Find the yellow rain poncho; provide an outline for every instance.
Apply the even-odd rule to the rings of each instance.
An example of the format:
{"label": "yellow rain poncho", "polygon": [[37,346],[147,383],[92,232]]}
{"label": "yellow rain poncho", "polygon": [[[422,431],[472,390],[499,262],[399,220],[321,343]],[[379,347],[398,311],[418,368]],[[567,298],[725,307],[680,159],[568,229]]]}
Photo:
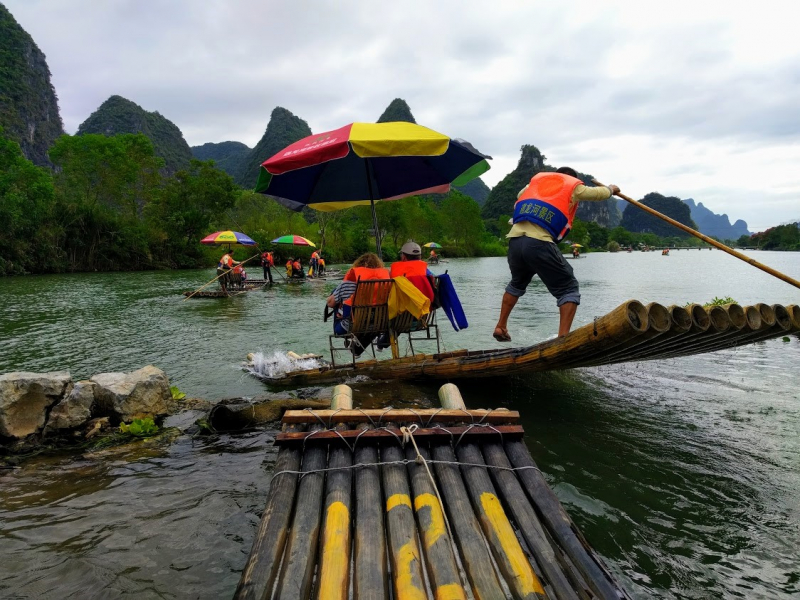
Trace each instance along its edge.
{"label": "yellow rain poncho", "polygon": [[389,319],[392,319],[402,312],[407,311],[411,313],[415,318],[419,319],[430,312],[430,300],[421,292],[405,277],[403,276],[394,278],[394,284],[391,289],[388,299],[388,313]]}

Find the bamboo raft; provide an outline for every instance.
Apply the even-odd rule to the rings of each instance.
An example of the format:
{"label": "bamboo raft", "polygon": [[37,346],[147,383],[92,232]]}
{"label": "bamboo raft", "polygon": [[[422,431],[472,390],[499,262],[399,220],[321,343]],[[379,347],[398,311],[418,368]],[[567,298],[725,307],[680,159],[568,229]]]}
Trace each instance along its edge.
{"label": "bamboo raft", "polygon": [[442,408],[434,410],[353,410],[351,389],[345,385],[336,386],[330,411],[286,411],[276,443],[280,447],[261,522],[234,596],[238,599],[357,599],[436,600],[524,598],[621,600],[628,597],[570,519],[532,459],[524,443],[518,413],[507,409],[467,410],[455,385],[445,384],[439,391]]}
{"label": "bamboo raft", "polygon": [[499,376],[688,356],[731,348],[779,337],[800,331],[800,309],[797,305],[759,304],[744,307],[737,304],[705,307],[698,304],[666,307],[657,303],[643,304],[636,300],[629,300],[607,314],[565,336],[527,347],[497,349],[478,351],[461,350],[436,354],[417,354],[397,359],[364,361],[335,367],[327,362],[316,368],[288,372],[276,377],[254,375],[270,384],[280,386],[314,385],[342,381],[361,375],[377,380],[398,379],[455,379]]}

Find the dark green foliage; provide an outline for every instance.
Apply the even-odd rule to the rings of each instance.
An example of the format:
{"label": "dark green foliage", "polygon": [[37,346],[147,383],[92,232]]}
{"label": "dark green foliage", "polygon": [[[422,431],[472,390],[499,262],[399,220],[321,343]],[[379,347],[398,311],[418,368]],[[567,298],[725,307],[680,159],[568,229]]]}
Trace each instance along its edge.
{"label": "dark green foliage", "polygon": [[764,250],[800,250],[800,222],[776,226],[751,236],[749,246],[755,246]]}
{"label": "dark green foliage", "polygon": [[50,174],[47,170],[37,167],[23,156],[20,146],[15,142],[0,136],[0,232],[0,275],[24,273],[35,270],[38,265],[49,263],[53,257],[49,255],[57,250],[53,239],[58,237],[59,228],[54,224],[50,215],[53,205],[53,187]]}
{"label": "dark green foliage", "polygon": [[108,136],[129,133],[140,133],[149,138],[153,145],[156,155],[164,159],[164,174],[171,174],[181,169],[187,168],[192,157],[192,153],[179,128],[157,112],[148,112],[138,105],[118,95],[114,95],[107,100],[85,121],[79,126],[77,135],[92,134],[102,134]]}
{"label": "dark green foliage", "polygon": [[[634,206],[629,205],[624,211],[621,225],[630,232],[650,233],[663,237],[669,236],[690,237],[689,233],[684,232],[669,223]],[[693,229],[698,227],[691,218],[689,206],[676,197],[667,197],[655,192],[646,195],[640,202],[645,205]]]}
{"label": "dark green foliage", "polygon": [[405,100],[396,97],[389,105],[377,121],[377,123],[394,122],[403,122],[416,123],[409,107]]}
{"label": "dark green foliage", "polygon": [[276,107],[272,112],[268,125],[263,136],[256,146],[246,157],[242,162],[235,179],[238,184],[247,189],[254,189],[257,180],[260,166],[265,161],[287,146],[299,140],[312,134],[307,122],[294,115],[286,109],[281,107]]}
{"label": "dark green foliage", "polygon": [[145,212],[151,231],[157,235],[152,244],[154,252],[168,266],[178,268],[197,266],[202,263],[204,252],[198,241],[213,231],[211,222],[224,217],[227,210],[233,208],[239,195],[239,190],[229,175],[215,168],[211,161],[203,162],[192,158],[189,169],[180,171],[167,181],[162,191],[147,207]]}
{"label": "dark green foliage", "polygon": [[55,139],[63,133],[63,126],[59,113],[56,93],[50,81],[50,73],[44,55],[27,32],[23,30],[5,7],[0,3],[0,128],[5,130],[5,136],[20,144],[24,156],[40,167],[48,165],[47,151]]}
{"label": "dark green foliage", "polygon": [[246,157],[251,152],[251,148],[240,142],[232,141],[217,143],[207,143],[200,146],[195,146],[191,147],[194,158],[202,161],[213,160],[216,168],[221,169],[233,177],[239,172]]}

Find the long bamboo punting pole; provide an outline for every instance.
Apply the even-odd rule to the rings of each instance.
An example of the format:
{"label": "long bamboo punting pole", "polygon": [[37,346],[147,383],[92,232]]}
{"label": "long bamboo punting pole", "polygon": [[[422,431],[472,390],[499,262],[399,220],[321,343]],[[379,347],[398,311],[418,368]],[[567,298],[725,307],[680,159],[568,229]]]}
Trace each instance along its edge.
{"label": "long bamboo punting pole", "polygon": [[[435,598],[447,598],[453,600],[466,600],[466,594],[460,576],[456,558],[453,551],[453,543],[446,526],[444,513],[425,466],[413,462],[408,465],[414,507],[419,525],[421,540],[431,586]],[[409,443],[406,447],[406,458],[413,461],[416,457],[416,449]],[[427,448],[419,446],[419,452],[425,461],[431,460]]]}
{"label": "long bamboo punting pole", "polygon": [[[375,466],[356,468],[355,477],[355,494],[356,510],[353,559],[354,564],[353,581],[354,600],[382,600],[389,597],[386,546],[384,527],[375,524],[382,524],[384,516],[379,467]],[[356,444],[355,460],[356,464],[377,464],[379,460],[377,444]],[[360,428],[371,429],[372,425],[361,423]]]}
{"label": "long bamboo punting pole", "polygon": [[[621,198],[640,209],[667,222],[676,227],[720,249],[733,256],[800,289],[800,282],[737,251],[659,212],[621,193],[615,194]],[[597,185],[604,186],[594,179],[593,181]]]}
{"label": "long bamboo punting pole", "polygon": [[[332,444],[329,450],[328,466],[332,469],[342,469],[328,471],[325,489],[324,516],[321,544],[321,558],[317,585],[326,600],[347,600],[349,592],[350,558],[351,550],[351,529],[352,501],[351,497],[352,479],[352,470],[347,468],[352,466],[352,454],[348,448],[338,444]],[[339,385],[334,388],[331,408],[353,409],[352,389],[344,385]],[[347,428],[346,424],[337,427]]]}
{"label": "long bamboo punting pole", "polygon": [[[235,599],[260,600],[271,593],[277,575],[287,536],[287,531],[292,511],[297,483],[297,475],[286,471],[298,471],[300,467],[301,453],[299,449],[281,447],[273,471],[278,474],[271,481],[266,503],[257,533],[234,595]],[[303,428],[293,425],[284,427],[284,431],[298,431]]]}
{"label": "long bamboo punting pole", "polygon": [[[474,511],[478,515],[480,523],[493,555],[515,598],[546,598],[547,596],[540,580],[524,553],[503,508],[488,474],[484,468],[466,466],[462,464],[461,468]],[[466,408],[457,386],[450,384],[446,384],[440,388],[439,396],[443,409]],[[478,447],[472,443],[462,443],[455,449],[460,463],[483,464],[483,458]]]}

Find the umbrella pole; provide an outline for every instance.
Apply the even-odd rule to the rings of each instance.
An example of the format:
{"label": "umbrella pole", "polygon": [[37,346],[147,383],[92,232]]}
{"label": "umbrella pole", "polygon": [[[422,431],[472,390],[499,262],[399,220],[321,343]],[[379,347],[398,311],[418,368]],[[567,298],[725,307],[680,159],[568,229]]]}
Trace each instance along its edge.
{"label": "umbrella pole", "polygon": [[369,160],[365,160],[365,165],[367,180],[369,191],[370,201],[376,244],[376,252],[379,258],[382,260],[382,253],[380,236],[380,232],[378,226],[374,196],[372,185],[372,181],[369,164],[370,166]]}

